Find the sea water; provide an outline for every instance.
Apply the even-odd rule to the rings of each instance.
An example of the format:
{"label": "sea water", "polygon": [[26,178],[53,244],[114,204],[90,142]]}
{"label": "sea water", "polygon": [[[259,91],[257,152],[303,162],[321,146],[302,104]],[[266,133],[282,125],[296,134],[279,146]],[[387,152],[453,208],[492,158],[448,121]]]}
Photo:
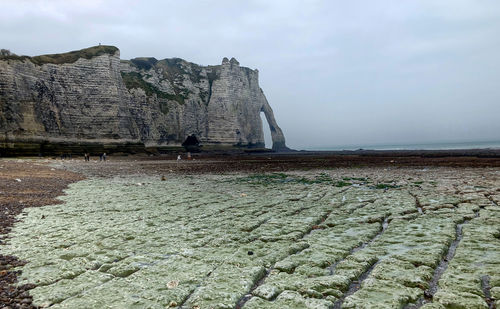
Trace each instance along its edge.
{"label": "sea water", "polygon": [[467,142],[432,142],[428,143],[390,144],[364,144],[342,145],[307,147],[303,150],[333,151],[344,150],[356,150],[360,149],[369,150],[442,150],[465,149],[500,149],[500,141],[469,141]]}

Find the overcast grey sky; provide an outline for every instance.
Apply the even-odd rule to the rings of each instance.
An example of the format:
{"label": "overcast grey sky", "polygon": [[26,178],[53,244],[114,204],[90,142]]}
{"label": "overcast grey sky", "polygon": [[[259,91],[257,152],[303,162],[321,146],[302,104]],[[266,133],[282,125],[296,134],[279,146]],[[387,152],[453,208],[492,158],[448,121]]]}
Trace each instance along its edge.
{"label": "overcast grey sky", "polygon": [[240,1],[233,0],[213,1],[100,1],[96,0],[72,1],[0,0],[0,46],[19,54],[33,55],[63,52],[88,47],[101,43],[120,47],[122,59],[153,55],[158,59],[178,57],[204,65],[220,63],[223,57],[236,57],[243,66],[259,69],[261,85],[290,146],[297,149],[318,146],[385,143],[410,143],[464,140],[500,140],[500,1],[496,0],[326,0],[322,1],[264,0]]}

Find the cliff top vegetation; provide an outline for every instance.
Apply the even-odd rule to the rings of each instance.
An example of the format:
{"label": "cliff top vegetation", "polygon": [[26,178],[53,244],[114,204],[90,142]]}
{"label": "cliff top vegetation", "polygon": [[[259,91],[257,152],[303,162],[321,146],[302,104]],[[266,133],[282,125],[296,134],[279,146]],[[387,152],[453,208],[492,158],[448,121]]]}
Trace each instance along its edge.
{"label": "cliff top vegetation", "polygon": [[79,58],[91,59],[91,58],[105,54],[112,54],[116,53],[119,49],[114,46],[100,45],[79,50],[58,54],[50,54],[37,56],[33,57],[25,56],[20,56],[9,52],[1,53],[0,56],[0,60],[28,60],[37,65],[41,65],[49,63],[54,64],[75,63]]}

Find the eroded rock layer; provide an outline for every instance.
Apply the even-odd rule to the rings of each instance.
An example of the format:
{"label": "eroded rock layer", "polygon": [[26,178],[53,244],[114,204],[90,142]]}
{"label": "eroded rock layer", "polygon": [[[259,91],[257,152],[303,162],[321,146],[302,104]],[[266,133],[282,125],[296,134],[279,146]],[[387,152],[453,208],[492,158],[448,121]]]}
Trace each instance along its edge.
{"label": "eroded rock layer", "polygon": [[[160,60],[153,58],[137,58],[129,61],[120,59],[119,50],[111,46],[98,46],[70,53],[32,57],[18,56],[11,54],[0,56],[0,149],[4,152],[17,148],[34,152],[83,151],[105,149],[138,150],[142,147],[180,146],[187,136],[194,134],[203,145],[211,145],[247,147],[264,147],[263,126],[259,113],[264,113],[271,129],[274,150],[286,150],[284,135],[276,122],[271,108],[258,84],[258,71],[243,67],[234,59],[224,58],[221,65],[211,66],[200,66],[177,58]],[[53,145],[66,145],[59,148]]]}

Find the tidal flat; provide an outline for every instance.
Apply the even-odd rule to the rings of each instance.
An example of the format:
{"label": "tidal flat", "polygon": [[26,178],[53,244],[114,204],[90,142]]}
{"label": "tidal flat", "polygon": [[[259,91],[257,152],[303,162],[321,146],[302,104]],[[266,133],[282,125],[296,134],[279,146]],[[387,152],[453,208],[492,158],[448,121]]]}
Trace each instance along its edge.
{"label": "tidal flat", "polygon": [[[30,262],[17,268],[22,271],[18,284],[35,284],[30,293],[36,306],[58,308],[409,308],[500,308],[500,170],[496,168],[448,168],[444,167],[412,168],[369,167],[298,170],[279,172],[255,172],[183,174],[152,172],[131,173],[124,163],[93,163],[87,166],[66,160],[53,166],[87,173],[87,179],[71,184],[61,198],[62,204],[24,209],[1,249],[5,253]],[[101,173],[114,165],[116,173]]]}

